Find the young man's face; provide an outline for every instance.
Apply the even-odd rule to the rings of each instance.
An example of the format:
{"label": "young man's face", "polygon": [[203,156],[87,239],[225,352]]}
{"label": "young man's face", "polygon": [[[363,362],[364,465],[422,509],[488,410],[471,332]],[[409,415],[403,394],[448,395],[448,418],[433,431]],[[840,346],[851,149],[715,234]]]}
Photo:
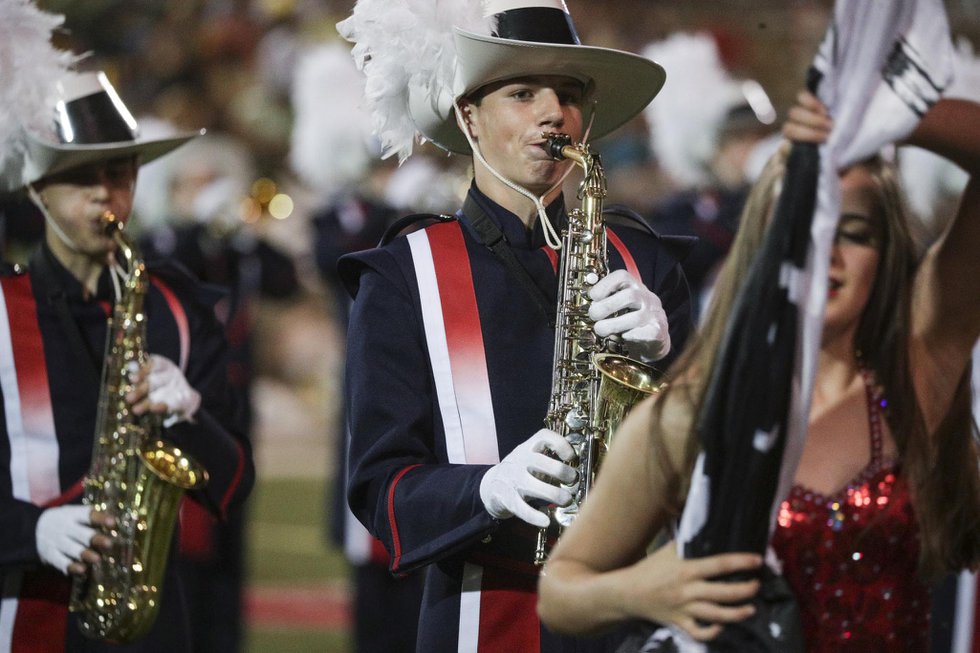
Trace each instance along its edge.
{"label": "young man's face", "polygon": [[[137,166],[133,156],[79,167],[47,177],[37,185],[39,195],[50,215],[72,243],[79,253],[101,260],[114,248],[114,243],[105,233],[100,220],[107,210],[123,220],[128,218],[132,208]],[[57,254],[65,246],[57,235],[51,234],[50,227],[47,242]]]}
{"label": "young man's face", "polygon": [[488,163],[507,179],[539,195],[549,190],[559,179],[569,162],[556,162],[540,147],[543,132],[560,132],[570,135],[574,143],[582,138],[583,120],[583,85],[575,79],[562,76],[531,76],[508,80],[490,85],[481,90],[479,100],[464,100],[464,114],[468,117],[471,133]]}

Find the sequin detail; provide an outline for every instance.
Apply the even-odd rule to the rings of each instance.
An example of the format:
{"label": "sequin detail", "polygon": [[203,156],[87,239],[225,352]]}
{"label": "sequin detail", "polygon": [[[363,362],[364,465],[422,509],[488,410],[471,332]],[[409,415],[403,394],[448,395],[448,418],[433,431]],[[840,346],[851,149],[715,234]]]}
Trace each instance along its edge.
{"label": "sequin detail", "polygon": [[783,573],[799,600],[808,653],[920,653],[928,650],[929,592],[918,576],[919,538],[908,489],[897,464],[883,459],[881,409],[887,405],[876,390],[870,375],[865,374],[868,414],[871,437],[871,459],[866,468],[841,491],[829,498],[797,484],[781,505],[771,545],[783,562]]}

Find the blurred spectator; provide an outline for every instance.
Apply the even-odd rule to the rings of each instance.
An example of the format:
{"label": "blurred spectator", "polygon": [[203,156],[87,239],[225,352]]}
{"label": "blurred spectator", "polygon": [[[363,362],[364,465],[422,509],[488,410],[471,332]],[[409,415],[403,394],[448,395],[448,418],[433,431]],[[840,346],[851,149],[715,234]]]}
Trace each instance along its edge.
{"label": "blurred spectator", "polygon": [[775,134],[776,113],[763,88],[753,80],[735,81],[722,66],[715,41],[709,34],[677,34],[662,42],[649,45],[644,54],[662,64],[670,73],[663,90],[644,113],[650,124],[652,147],[659,165],[673,178],[676,190],[653,209],[649,219],[656,230],[666,234],[696,236],[698,240],[682,264],[693,294],[698,300],[694,316],[700,315],[716,270],[731,245],[751,182],[772,150],[768,137]]}
{"label": "blurred spectator", "polygon": [[[384,200],[385,187],[394,164],[377,160],[367,114],[357,106],[364,86],[345,45],[333,44],[313,49],[301,57],[293,83],[293,103],[295,114],[290,161],[299,178],[319,195],[321,203],[313,218],[316,263],[332,294],[338,324],[346,331],[350,300],[336,273],[336,260],[343,254],[375,246],[399,212]],[[389,573],[387,551],[353,517],[346,505],[346,416],[341,408],[333,435],[339,467],[327,475],[335,480],[327,493],[326,509],[332,542],[343,549],[352,571],[354,652],[414,652],[422,585],[420,576],[396,578]]]}
{"label": "blurred spectator", "polygon": [[25,264],[30,253],[41,240],[44,233],[44,219],[34,203],[25,196],[10,194],[0,195],[0,243],[2,259],[7,262]]}
{"label": "blurred spectator", "polygon": [[[147,194],[137,194],[135,209],[143,224],[142,246],[146,259],[163,258],[177,261],[224,296],[214,308],[225,327],[230,351],[228,382],[244,398],[246,436],[252,438],[253,327],[251,303],[261,296],[287,298],[299,291],[294,262],[259,236],[239,215],[255,173],[247,149],[230,137],[207,135],[159,166],[148,170]],[[221,523],[186,500],[181,507],[180,568],[184,578],[194,637],[203,652],[232,653],[242,650],[242,616],[244,573],[244,513],[240,510]]]}

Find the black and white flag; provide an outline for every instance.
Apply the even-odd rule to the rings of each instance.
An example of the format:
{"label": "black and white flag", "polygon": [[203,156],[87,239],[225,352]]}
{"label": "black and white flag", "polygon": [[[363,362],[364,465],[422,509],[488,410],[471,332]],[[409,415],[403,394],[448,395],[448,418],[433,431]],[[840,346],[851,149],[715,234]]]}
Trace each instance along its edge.
{"label": "black and white flag", "polygon": [[[953,52],[942,0],[905,0],[899,1],[837,0],[831,24],[814,61],[807,85],[831,111],[835,128],[824,146],[794,143],[773,222],[738,297],[710,378],[705,401],[697,422],[702,448],[677,536],[679,551],[685,558],[737,551],[765,552],[778,507],[792,485],[805,437],[827,292],[829,258],[840,207],[839,170],[868,157],[909,134],[951,80]],[[694,641],[677,629],[661,629],[649,641],[643,651],[787,651],[792,634],[760,605],[755,618],[728,627],[718,639],[706,645]]]}

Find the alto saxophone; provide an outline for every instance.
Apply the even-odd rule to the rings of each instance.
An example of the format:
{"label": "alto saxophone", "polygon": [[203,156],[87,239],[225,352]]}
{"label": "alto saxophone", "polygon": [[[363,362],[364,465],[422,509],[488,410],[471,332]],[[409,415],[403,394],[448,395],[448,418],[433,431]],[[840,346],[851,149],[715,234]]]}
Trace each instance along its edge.
{"label": "alto saxophone", "polygon": [[207,472],[187,454],[160,439],[161,423],[159,415],[134,415],[124,396],[132,389],[128,377],[131,366],[145,363],[146,321],[143,306],[148,284],[147,273],[138,249],[123,233],[123,224],[109,211],[102,218],[106,234],[117,243],[116,257],[128,273],[108,324],[106,353],[90,469],[84,481],[84,504],[115,518],[112,551],[101,553],[101,561],[91,566],[86,577],[75,576],[68,609],[79,614],[80,629],[88,637],[120,643],[129,642],[147,633],[156,619],[162,593],[162,585],[180,502],[185,490],[200,488],[207,480]]}
{"label": "alto saxophone", "polygon": [[621,342],[615,337],[602,339],[595,335],[593,322],[588,316],[590,304],[589,289],[607,273],[607,241],[602,214],[602,202],[606,195],[606,184],[600,158],[585,145],[571,145],[569,135],[546,133],[544,148],[553,159],[569,159],[582,168],[584,175],[579,191],[581,207],[569,212],[567,226],[562,235],[552,389],[545,425],[566,439],[577,454],[572,463],[578,471],[578,487],[569,506],[550,508],[551,526],[539,530],[534,562],[538,566],[546,561],[548,532],[555,526],[559,533],[573,522],[594,484],[597,473],[614,431],[630,408],[643,397],[661,390],[656,369],[621,355]]}

